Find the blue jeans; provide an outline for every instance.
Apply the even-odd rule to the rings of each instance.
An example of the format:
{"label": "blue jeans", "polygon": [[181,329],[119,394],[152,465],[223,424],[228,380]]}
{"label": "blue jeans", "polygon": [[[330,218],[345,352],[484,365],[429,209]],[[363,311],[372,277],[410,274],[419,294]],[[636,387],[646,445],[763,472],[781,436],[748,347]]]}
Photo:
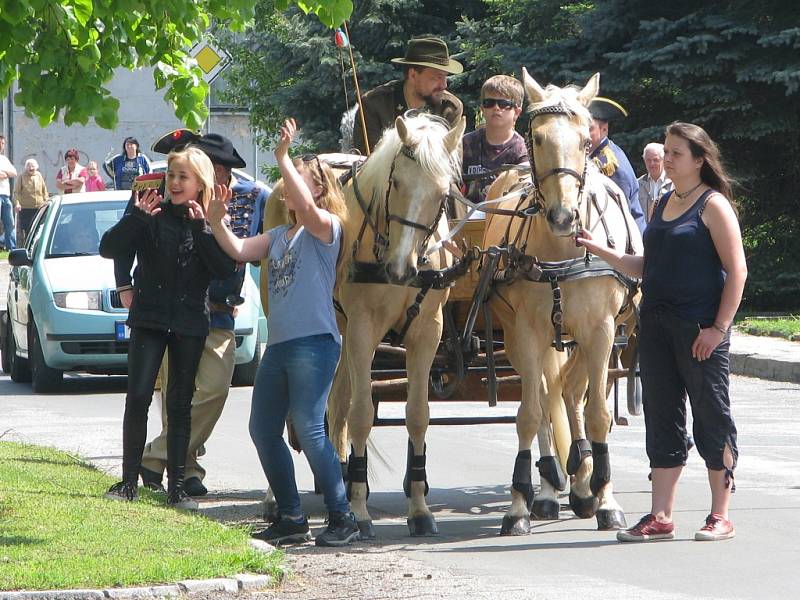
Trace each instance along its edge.
{"label": "blue jeans", "polygon": [[259,366],[254,385],[249,430],[264,471],[277,502],[279,512],[285,516],[301,516],[302,512],[291,453],[283,437],[285,419],[289,416],[318,484],[321,488],[328,512],[350,512],[341,472],[339,458],[325,433],[324,420],[328,396],[340,354],[340,345],[329,333],[299,338],[268,346]]}
{"label": "blue jeans", "polygon": [[3,245],[9,250],[16,249],[16,237],[14,215],[14,209],[9,195],[0,195],[1,208],[0,215],[4,229],[4,234]]}

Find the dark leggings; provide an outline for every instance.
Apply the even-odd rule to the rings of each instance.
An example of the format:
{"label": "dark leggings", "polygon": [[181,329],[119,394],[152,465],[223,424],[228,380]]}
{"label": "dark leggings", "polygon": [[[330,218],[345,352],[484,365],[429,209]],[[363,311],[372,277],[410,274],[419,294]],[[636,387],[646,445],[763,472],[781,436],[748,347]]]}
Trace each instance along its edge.
{"label": "dark leggings", "polygon": [[128,384],[123,425],[123,480],[136,484],[141,466],[142,455],[146,441],[148,412],[157,375],[165,350],[168,349],[168,387],[166,391],[166,405],[169,425],[167,435],[167,469],[170,491],[181,489],[183,485],[186,458],[191,426],[191,403],[195,387],[195,377],[204,346],[205,337],[195,336],[181,336],[171,332],[135,327],[131,331],[128,358]]}

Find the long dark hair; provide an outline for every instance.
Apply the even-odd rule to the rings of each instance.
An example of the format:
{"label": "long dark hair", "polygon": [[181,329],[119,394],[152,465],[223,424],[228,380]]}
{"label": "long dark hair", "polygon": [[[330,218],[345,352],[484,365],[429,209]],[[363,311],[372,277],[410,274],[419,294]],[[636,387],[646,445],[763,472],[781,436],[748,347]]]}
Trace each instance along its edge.
{"label": "long dark hair", "polygon": [[704,159],[700,172],[701,181],[724,196],[738,214],[737,206],[733,197],[732,185],[734,181],[727,173],[723,165],[720,151],[717,145],[703,128],[694,124],[675,121],[666,127],[666,134],[683,138],[687,141],[693,157]]}

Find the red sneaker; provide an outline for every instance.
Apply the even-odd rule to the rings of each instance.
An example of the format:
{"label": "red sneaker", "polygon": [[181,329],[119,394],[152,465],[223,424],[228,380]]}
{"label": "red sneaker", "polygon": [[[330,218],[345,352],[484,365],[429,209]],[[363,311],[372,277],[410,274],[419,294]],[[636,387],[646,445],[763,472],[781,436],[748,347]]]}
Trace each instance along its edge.
{"label": "red sneaker", "polygon": [[642,542],[674,539],[674,526],[673,522],[667,523],[658,522],[653,514],[647,514],[634,526],[628,529],[617,532],[617,540],[623,542]]}
{"label": "red sneaker", "polygon": [[695,541],[716,541],[729,539],[735,536],[735,529],[731,521],[716,513],[712,513],[707,516],[705,524],[700,530],[695,533]]}

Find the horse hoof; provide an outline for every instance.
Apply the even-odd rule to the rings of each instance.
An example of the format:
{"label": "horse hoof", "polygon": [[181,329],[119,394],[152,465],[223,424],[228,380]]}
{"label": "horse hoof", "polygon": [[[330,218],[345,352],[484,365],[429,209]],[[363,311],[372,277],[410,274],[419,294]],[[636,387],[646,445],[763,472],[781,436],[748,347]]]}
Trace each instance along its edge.
{"label": "horse hoof", "polygon": [[376,536],[373,527],[372,520],[365,520],[363,521],[358,521],[357,523],[360,533],[361,540],[370,540],[375,539]]}
{"label": "horse hoof", "polygon": [[569,504],[575,515],[581,518],[590,518],[594,516],[598,510],[599,502],[597,498],[593,496],[586,498],[579,498],[574,492],[570,492],[569,497]]}
{"label": "horse hoof", "polygon": [[535,520],[557,520],[559,517],[560,506],[558,502],[549,498],[548,500],[538,500],[534,501],[531,512],[531,518]]}
{"label": "horse hoof", "polygon": [[518,536],[530,534],[530,520],[528,516],[514,516],[507,513],[503,518],[500,535],[508,536],[513,535]]}
{"label": "horse hoof", "polygon": [[627,525],[623,510],[616,510],[602,509],[597,511],[596,516],[598,526],[598,530],[603,531],[625,529]]}
{"label": "horse hoof", "polygon": [[409,530],[411,536],[416,537],[421,537],[438,535],[438,528],[432,515],[421,515],[406,519]]}

